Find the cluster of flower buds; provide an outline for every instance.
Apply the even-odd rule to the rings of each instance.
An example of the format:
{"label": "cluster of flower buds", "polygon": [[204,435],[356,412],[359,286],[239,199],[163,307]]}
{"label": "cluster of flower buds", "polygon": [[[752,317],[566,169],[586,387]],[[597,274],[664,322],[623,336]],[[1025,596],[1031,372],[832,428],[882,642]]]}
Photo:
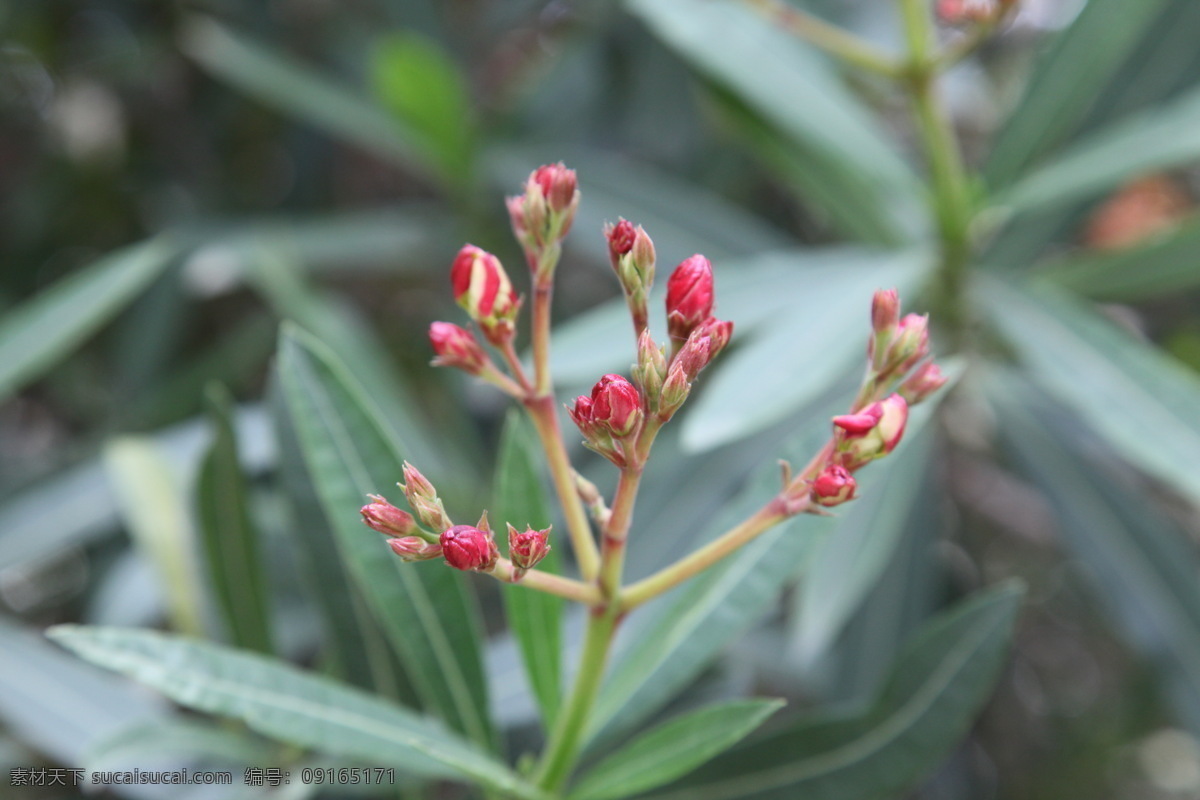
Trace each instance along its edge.
{"label": "cluster of flower buds", "polygon": [[606,374],[595,384],[589,396],[579,396],[572,407],[568,407],[568,413],[585,437],[585,445],[604,456],[618,466],[625,466],[627,446],[636,438],[644,419],[645,411],[643,396],[631,382],[622,376],[614,374]]}
{"label": "cluster of flower buds", "polygon": [[872,320],[873,336],[869,339],[868,354],[873,370],[881,377],[906,373],[929,353],[928,315],[907,314],[901,319],[899,315],[899,299],[895,289],[876,291],[872,305]]}
{"label": "cluster of flower buds", "polygon": [[508,535],[509,557],[513,566],[513,581],[519,580],[528,570],[532,569],[544,559],[551,549],[548,543],[549,528],[537,531],[528,525],[525,531],[520,531],[508,523]]}
{"label": "cluster of flower buds", "polygon": [[557,258],[547,259],[541,257],[546,251],[560,242],[570,230],[579,202],[576,173],[560,163],[538,167],[527,179],[524,194],[507,198],[507,206],[514,235],[523,247],[537,283],[548,280]]}
{"label": "cluster of flower buds", "polygon": [[406,561],[419,561],[433,559],[441,556],[442,552],[437,536],[421,528],[411,514],[394,506],[380,495],[370,495],[372,502],[362,507],[360,511],[364,523],[372,529],[389,537],[387,543],[397,555]]}
{"label": "cluster of flower buds", "polygon": [[656,257],[653,242],[641,226],[634,227],[629,221],[622,219],[615,225],[606,225],[604,231],[609,247],[610,260],[624,293],[636,330],[639,334],[645,330],[648,319],[648,297],[654,278]]}
{"label": "cluster of flower buds", "polygon": [[661,420],[667,420],[675,413],[687,398],[692,384],[702,369],[708,365],[725,347],[732,337],[733,322],[719,320],[710,316],[692,329],[668,367],[655,410]]}
{"label": "cluster of flower buds", "polygon": [[403,463],[404,482],[401,486],[409,505],[424,525],[436,532],[441,532],[449,528],[452,524],[434,487],[417,469],[407,462]]}
{"label": "cluster of flower buds", "polygon": [[451,278],[455,300],[480,327],[488,341],[497,346],[501,346],[511,341],[515,333],[515,321],[519,313],[521,302],[515,293],[507,274],[496,256],[473,245],[468,244],[461,249],[452,265]]}
{"label": "cluster of flower buds", "polygon": [[430,342],[435,353],[434,366],[447,366],[461,369],[469,374],[478,375],[490,365],[490,358],[471,332],[457,325],[447,322],[435,322],[430,325],[429,336]]}
{"label": "cluster of flower buds", "polygon": [[994,23],[1016,6],[1019,0],[937,0],[935,8],[938,19],[948,25],[973,25]]}

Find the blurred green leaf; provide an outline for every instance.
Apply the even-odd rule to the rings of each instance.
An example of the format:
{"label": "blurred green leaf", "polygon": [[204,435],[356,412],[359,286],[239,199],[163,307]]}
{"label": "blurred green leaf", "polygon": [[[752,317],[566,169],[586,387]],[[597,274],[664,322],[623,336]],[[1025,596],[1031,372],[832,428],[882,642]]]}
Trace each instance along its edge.
{"label": "blurred green leaf", "polygon": [[[851,270],[836,249],[826,264],[816,255],[797,261],[793,284],[799,284],[795,293],[786,293],[778,286],[768,289],[791,301],[759,332],[747,333],[735,327],[734,347],[717,361],[711,374],[701,380],[702,390],[684,414],[683,441],[688,450],[703,451],[767,428],[820,395],[831,383],[862,357],[869,331],[866,320],[872,294],[877,288],[897,287],[903,297],[910,295],[929,266],[929,257],[916,251],[877,255],[867,267]],[[721,316],[730,312],[723,303]]]}
{"label": "blurred green leaf", "polygon": [[393,764],[417,776],[471,778],[489,787],[518,797],[535,798],[539,794],[500,763],[435,722],[367,693],[303,671],[279,661],[209,643],[144,630],[63,625],[48,632],[54,640],[86,660],[140,681],[189,708],[239,719],[254,730],[277,739],[330,754],[352,757],[374,765]]}
{"label": "blurred green leaf", "polygon": [[81,766],[89,748],[127,728],[164,718],[169,713],[165,703],[124,681],[80,661],[50,644],[38,632],[0,614],[0,640],[4,655],[0,660],[0,717],[6,729],[20,736],[27,744],[62,764]]}
{"label": "blurred green leaf", "polygon": [[0,402],[27,383],[38,377],[85,340],[129,303],[168,267],[177,254],[177,248],[161,239],[155,239],[115,251],[97,262],[61,280],[22,305],[8,311],[0,322]]}
{"label": "blurred green leaf", "polygon": [[426,177],[433,177],[431,165],[424,159],[412,133],[397,119],[347,87],[339,85],[309,67],[206,18],[193,18],[184,29],[181,44],[183,51],[208,71],[269,105],[296,116],[339,138],[344,139],[388,160],[400,163]]}
{"label": "blurred green leaf", "polygon": [[994,190],[1006,187],[1026,172],[1033,164],[1072,136],[1114,75],[1167,4],[1167,0],[1144,0],[1134,3],[1123,0],[1089,0],[1069,27],[1058,35],[1038,62],[1021,100],[996,137],[985,171],[985,177]]}
{"label": "blurred green leaf", "polygon": [[733,702],[710,707],[678,717],[638,737],[588,771],[568,795],[568,800],[615,800],[650,790],[683,776],[735,744],[758,727],[785,704],[783,700],[762,699]]}
{"label": "blurred green leaf", "polygon": [[462,575],[440,563],[409,564],[401,562],[378,536],[363,526],[357,512],[371,493],[381,493],[402,477],[402,459],[378,409],[329,349],[301,330],[288,326],[281,338],[278,364],[280,383],[313,482],[344,559],[426,703],[453,726],[481,745],[490,746],[493,734],[487,715],[487,688],[479,650],[483,635],[474,598]]}
{"label": "blurred green leaf", "polygon": [[172,625],[179,631],[196,635],[204,631],[206,600],[197,570],[198,558],[196,536],[182,489],[168,462],[152,439],[145,437],[125,436],[112,440],[105,449],[105,464],[115,489],[121,512],[136,545],[154,565],[161,588],[166,596]]}
{"label": "blurred green leaf", "polygon": [[1166,232],[1152,236],[1149,240],[1130,247],[1113,250],[1095,250],[1078,252],[1040,265],[1034,274],[1037,280],[1057,285],[1098,300],[1117,301],[1137,301],[1195,288],[1200,284],[1200,218],[1193,217],[1183,224]]}
{"label": "blurred green leaf", "polygon": [[[849,93],[844,90],[828,66],[797,41],[746,6],[702,0],[627,0],[626,8],[650,27],[664,42],[704,76],[725,89],[790,141],[798,159],[811,168],[808,184],[818,189],[807,196],[812,200],[827,199],[842,186],[847,196],[824,210],[843,212],[857,205],[859,219],[871,219],[870,229],[878,232],[873,241],[892,245],[911,235],[914,221],[904,217],[919,205],[917,181],[900,156],[875,132],[878,126]],[[861,233],[869,227],[861,222],[853,227]]]}
{"label": "blurred green leaf", "polygon": [[110,771],[138,767],[145,768],[148,760],[164,755],[173,755],[192,762],[199,761],[258,766],[277,762],[280,756],[274,744],[247,731],[208,721],[168,718],[126,728],[90,747],[83,762],[87,770]]}
{"label": "blurred green leaf", "polygon": [[[551,728],[556,717],[562,686],[562,624],[563,600],[555,596],[518,586],[506,586],[503,593],[509,626],[518,642],[526,672],[546,730]],[[522,531],[527,524],[539,530],[550,526],[552,518],[540,467],[540,453],[534,432],[516,409],[509,411],[501,436],[496,468],[491,519],[498,538],[507,539],[504,526],[507,522]],[[567,536],[564,532],[552,537],[552,549],[537,569],[555,573],[561,572],[559,550]]]}
{"label": "blurred green leaf", "polygon": [[999,409],[1001,438],[1020,468],[1045,495],[1055,509],[1065,541],[1075,557],[1087,567],[1100,603],[1112,613],[1128,637],[1170,674],[1179,676],[1188,687],[1193,707],[1200,698],[1200,591],[1195,580],[1200,560],[1186,533],[1145,497],[1147,489],[1116,478],[1105,466],[1106,459],[1067,408],[1055,407],[1003,372],[989,381],[988,398]]}
{"label": "blurred green leaf", "polygon": [[1100,194],[1142,174],[1176,166],[1200,159],[1200,90],[1195,90],[1166,106],[1148,110],[1090,135],[1066,148],[996,198],[998,204],[1018,210],[1053,207]]}
{"label": "blurred green leaf", "polygon": [[259,533],[251,518],[247,488],[241,465],[233,422],[232,398],[222,385],[212,384],[206,394],[214,430],[213,441],[202,462],[196,488],[196,501],[202,544],[214,598],[223,616],[230,643],[237,647],[267,653],[272,651],[270,626],[269,587],[260,554]]}
{"label": "blurred green leaf", "polygon": [[1149,344],[1137,340],[1074,299],[1046,287],[1039,290],[1021,290],[997,280],[988,280],[978,287],[988,298],[980,305],[990,313],[992,321],[1008,339],[1033,377],[1095,428],[1111,444],[1135,464],[1195,498],[1200,498],[1200,472],[1180,467],[1193,462],[1200,451],[1200,422],[1195,411],[1200,407],[1200,377]]}
{"label": "blurred green leaf", "polygon": [[854,717],[806,719],[789,728],[748,742],[705,765],[675,789],[651,795],[656,800],[795,800],[879,800],[900,796],[944,757],[966,730],[992,690],[1006,659],[1011,633],[1023,592],[1014,582],[981,593],[927,623],[912,640],[896,664],[880,697],[864,714]]}
{"label": "blurred green leaf", "polygon": [[423,151],[449,175],[462,182],[470,177],[475,144],[474,127],[467,84],[457,65],[435,41],[413,33],[387,34],[376,41],[370,60],[371,81],[376,97],[405,124]]}

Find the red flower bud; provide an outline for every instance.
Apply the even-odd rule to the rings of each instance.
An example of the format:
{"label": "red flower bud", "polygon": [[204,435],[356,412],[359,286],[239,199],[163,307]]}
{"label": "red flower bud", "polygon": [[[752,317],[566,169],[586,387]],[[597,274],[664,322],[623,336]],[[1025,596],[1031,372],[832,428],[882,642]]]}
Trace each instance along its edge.
{"label": "red flower bud", "polygon": [[615,226],[609,225],[605,227],[605,234],[609,244],[610,253],[614,261],[621,256],[627,254],[632,250],[636,236],[636,230],[632,223],[622,218]]}
{"label": "red flower bud", "polygon": [[837,465],[828,465],[813,481],[811,487],[811,497],[813,501],[823,506],[836,506],[853,499],[857,484],[854,478],[844,467]]}
{"label": "red flower bud", "polygon": [[718,355],[727,345],[731,339],[734,325],[732,321],[723,321],[713,317],[709,317],[694,330],[692,335],[700,334],[707,337],[710,342],[710,360]]}
{"label": "red flower bud", "polygon": [[838,416],[833,419],[834,425],[844,431],[846,438],[861,437],[873,429],[878,423],[882,415],[882,406],[877,402],[855,414]]}
{"label": "red flower bud", "polygon": [[551,550],[548,541],[549,528],[542,530],[535,530],[528,526],[524,532],[520,532],[509,523],[508,531],[509,557],[513,564],[514,568],[522,573],[536,566]]}
{"label": "red flower bud", "polygon": [[684,341],[692,330],[711,315],[714,302],[714,289],[711,263],[704,256],[697,254],[687,259],[676,268],[668,280],[666,306],[668,318],[668,328],[671,338]]}
{"label": "red flower bud", "polygon": [[409,562],[429,560],[442,556],[443,552],[440,544],[428,542],[418,536],[406,536],[406,537],[387,539],[388,546],[403,560]]}
{"label": "red flower bud", "polygon": [[454,260],[451,271],[451,280],[456,301],[481,327],[492,343],[501,343],[512,335],[513,323],[519,311],[520,304],[502,264],[497,257],[473,245],[465,245]]}
{"label": "red flower bud", "polygon": [[899,393],[910,405],[914,405],[922,401],[944,386],[947,380],[936,363],[928,362],[920,367],[899,386]]}
{"label": "red flower bud", "polygon": [[499,557],[499,552],[491,536],[475,527],[468,525],[457,525],[443,532],[440,537],[440,545],[447,563],[453,568],[470,571],[489,571],[493,569]]}
{"label": "red flower bud", "polygon": [[417,524],[414,517],[406,511],[396,507],[380,495],[369,495],[373,502],[360,508],[360,513],[365,524],[377,532],[394,537],[403,537],[412,535],[417,528]]}
{"label": "red flower bud", "polygon": [[834,418],[834,426],[840,430],[835,432],[837,436],[837,449],[840,464],[849,470],[854,470],[866,463],[889,453],[898,445],[905,429],[908,413],[908,404],[900,394],[893,394],[884,400],[872,404],[860,413]]}
{"label": "red flower bud", "polygon": [[431,365],[456,367],[474,375],[479,374],[487,364],[489,360],[487,355],[473,335],[467,330],[457,325],[446,322],[435,322],[430,325],[429,338],[436,356]]}
{"label": "red flower bud", "polygon": [[871,315],[873,330],[877,333],[886,333],[892,331],[898,323],[900,306],[898,293],[896,289],[876,291],[873,297]]}
{"label": "red flower bud", "polygon": [[616,438],[623,438],[634,432],[641,421],[643,404],[641,395],[633,384],[620,375],[609,374],[602,377],[594,386],[591,393],[591,422],[597,427],[606,431]]}
{"label": "red flower bud", "polygon": [[575,171],[566,168],[563,162],[557,164],[543,165],[533,172],[531,179],[539,188],[550,210],[556,213],[560,213],[568,209],[576,199],[577,189],[577,180]]}

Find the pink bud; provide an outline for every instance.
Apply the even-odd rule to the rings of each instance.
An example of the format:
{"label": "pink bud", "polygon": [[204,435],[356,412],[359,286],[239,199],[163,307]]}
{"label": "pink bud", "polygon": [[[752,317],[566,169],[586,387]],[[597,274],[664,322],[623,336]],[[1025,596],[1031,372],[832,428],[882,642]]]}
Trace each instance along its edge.
{"label": "pink bud", "polygon": [[499,552],[492,537],[475,527],[468,525],[457,525],[443,532],[440,537],[440,543],[446,562],[453,568],[470,571],[489,571],[493,569],[499,557]]}
{"label": "pink bud", "polygon": [[731,339],[734,325],[732,321],[723,321],[714,317],[710,317],[705,320],[693,331],[693,335],[698,333],[708,338],[710,342],[710,360],[718,355],[727,345]]}
{"label": "pink bud", "polygon": [[551,550],[548,541],[549,528],[542,530],[535,530],[528,526],[524,532],[520,532],[509,523],[508,529],[509,557],[515,569],[523,571],[531,569],[539,563]]}
{"label": "pink bud", "polygon": [[908,404],[900,394],[893,394],[884,400],[872,404],[858,413],[834,418],[835,432],[839,464],[852,472],[870,461],[890,453],[900,441],[905,428],[908,414]]}
{"label": "pink bud", "polygon": [[837,465],[828,465],[811,484],[811,499],[820,505],[829,507],[839,505],[853,498],[857,485],[855,480],[852,476],[844,467]]}
{"label": "pink bud", "polygon": [[636,235],[636,230],[632,223],[622,218],[615,226],[609,225],[605,227],[605,234],[609,244],[610,253],[614,261],[621,256],[630,252],[633,248]]}
{"label": "pink bud", "polygon": [[877,333],[883,333],[890,332],[898,324],[900,305],[898,293],[896,289],[876,291],[873,297],[871,315],[873,330]]}
{"label": "pink bud", "polygon": [[431,363],[435,366],[445,366],[456,367],[474,375],[479,374],[487,364],[489,360],[487,355],[473,335],[467,330],[457,325],[446,322],[435,322],[430,325],[429,338],[436,357]]}
{"label": "pink bud", "polygon": [[459,252],[454,261],[451,271],[451,280],[456,301],[481,327],[491,342],[498,343],[511,336],[513,326],[520,304],[502,264],[497,257],[473,245],[466,245]]}
{"label": "pink bud", "polygon": [[928,315],[907,314],[900,320],[895,337],[889,348],[887,361],[890,365],[894,365],[902,372],[911,368],[915,363],[928,355],[929,349]]}
{"label": "pink bud", "polygon": [[633,384],[620,375],[607,374],[596,383],[591,392],[591,420],[594,425],[605,430],[616,438],[626,437],[635,431],[641,421],[643,404],[641,395]]}
{"label": "pink bud", "polygon": [[711,263],[704,256],[696,254],[682,262],[674,271],[668,280],[666,305],[670,337],[677,340],[685,340],[692,330],[711,315],[714,303],[714,289]]}
{"label": "pink bud", "polygon": [[880,403],[876,402],[856,414],[838,416],[833,419],[834,425],[844,431],[847,438],[862,437],[875,428],[882,416],[882,407]]}
{"label": "pink bud", "polygon": [[946,384],[947,380],[936,363],[928,362],[920,367],[899,386],[899,393],[911,406],[923,401]]}
{"label": "pink bud", "polygon": [[561,213],[569,208],[576,199],[577,189],[577,180],[575,171],[566,168],[563,162],[557,164],[543,165],[533,172],[531,179],[539,188],[551,211]]}
{"label": "pink bud", "polygon": [[382,496],[376,495],[369,495],[373,502],[360,508],[360,513],[365,524],[369,527],[378,532],[389,536],[400,537],[410,536],[417,528],[415,518],[407,512],[394,506]]}
{"label": "pink bud", "polygon": [[697,328],[692,333],[674,358],[673,366],[678,365],[689,383],[695,379],[699,373],[712,360],[712,339]]}
{"label": "pink bud", "polygon": [[418,536],[407,536],[405,537],[388,539],[387,543],[396,554],[403,560],[407,562],[421,561],[433,559],[443,555],[442,547],[438,544],[428,542]]}
{"label": "pink bud", "polygon": [[433,485],[411,464],[404,462],[403,469],[404,483],[402,487],[409,505],[425,525],[437,531],[442,531],[450,526],[450,521]]}
{"label": "pink bud", "polygon": [[891,453],[899,443],[904,433],[908,416],[908,405],[904,398],[898,394],[892,394],[880,403],[883,412],[876,430],[881,440],[884,454]]}

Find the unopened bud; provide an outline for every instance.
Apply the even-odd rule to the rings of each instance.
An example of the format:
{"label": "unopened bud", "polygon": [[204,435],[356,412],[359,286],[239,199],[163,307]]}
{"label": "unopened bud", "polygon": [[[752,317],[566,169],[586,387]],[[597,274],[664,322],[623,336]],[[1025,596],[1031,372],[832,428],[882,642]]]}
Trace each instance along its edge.
{"label": "unopened bud", "polygon": [[616,225],[606,224],[604,232],[609,245],[610,258],[616,270],[616,261],[622,256],[627,254],[632,250],[636,234],[635,226],[630,222],[622,218]]}
{"label": "unopened bud", "polygon": [[889,290],[877,290],[873,297],[871,312],[872,326],[876,333],[890,332],[897,324],[899,320],[900,303],[897,290],[893,288]]}
{"label": "unopened bud", "polygon": [[489,572],[494,568],[499,558],[499,552],[492,537],[486,532],[469,525],[460,525],[449,528],[440,535],[440,545],[447,564],[458,570]]}
{"label": "unopened bud", "polygon": [[828,465],[812,482],[810,494],[812,500],[820,505],[828,507],[836,506],[853,499],[857,485],[855,479],[844,467],[837,465]]}
{"label": "unopened bud", "polygon": [[928,315],[907,314],[899,322],[894,339],[889,347],[886,361],[889,366],[904,372],[928,355],[929,349]]}
{"label": "unopened bud", "polygon": [[393,505],[383,497],[378,495],[368,495],[373,502],[360,508],[360,513],[364,523],[369,527],[378,532],[391,537],[404,537],[413,535],[418,528],[415,518],[407,512]]}
{"label": "unopened bud", "polygon": [[691,381],[687,374],[684,362],[677,357],[671,364],[667,377],[663,384],[658,407],[659,418],[664,421],[668,420],[682,405],[690,393]]}
{"label": "unopened bud", "polygon": [[709,358],[713,359],[726,347],[731,339],[734,325],[732,321],[724,321],[710,316],[694,330],[692,335],[699,334],[708,338],[710,343]]}
{"label": "unopened bud", "polygon": [[579,396],[573,405],[567,407],[568,414],[584,436],[584,445],[600,454],[619,466],[624,466],[622,453],[607,427],[598,424],[594,419],[592,398],[587,396]]}
{"label": "unopened bud", "polygon": [[664,352],[653,340],[648,330],[643,330],[639,336],[638,345],[638,361],[632,372],[632,377],[646,400],[647,408],[651,409],[656,408],[667,373],[667,362]]}
{"label": "unopened bud", "polygon": [[515,320],[519,312],[520,302],[502,265],[497,257],[473,245],[466,245],[459,252],[452,266],[451,277],[455,299],[474,321],[478,323],[490,342],[499,345],[512,339],[515,329]]}
{"label": "unopened bud", "polygon": [[591,392],[591,420],[594,425],[606,431],[617,439],[626,437],[635,432],[641,421],[643,413],[643,403],[641,395],[635,386],[622,376],[614,374],[606,374],[596,383]]}
{"label": "unopened bud", "polygon": [[628,220],[621,219],[616,225],[606,225],[605,234],[609,244],[610,261],[621,285],[637,330],[644,330],[648,317],[647,302],[650,289],[653,283],[655,271],[655,251],[652,241],[641,226],[634,227]]}
{"label": "unopened bud", "polygon": [[[577,178],[575,171],[567,168],[561,161],[556,164],[544,165],[533,171],[531,179],[539,187],[548,207],[553,213],[560,214],[569,209],[578,202]],[[561,233],[566,234],[565,228]]]}
{"label": "unopened bud", "polygon": [[899,386],[899,394],[906,400],[909,405],[914,405],[923,401],[946,384],[947,380],[936,363],[928,362],[920,367]]}
{"label": "unopened bud", "polygon": [[[534,257],[550,246],[559,243],[570,231],[579,201],[576,173],[561,163],[541,166],[530,174],[525,184],[524,194],[507,198],[507,207],[515,236],[531,257],[531,262],[538,271],[548,264]],[[548,277],[540,274],[536,276],[539,280]]]}
{"label": "unopened bud", "polygon": [[714,303],[714,289],[711,263],[704,256],[697,254],[687,259],[676,268],[668,280],[666,305],[669,335],[676,341],[685,341],[693,329],[711,316]]}
{"label": "unopened bud", "polygon": [[900,394],[893,394],[884,400],[872,404],[859,413],[834,418],[838,457],[841,465],[852,471],[866,463],[892,452],[901,440],[907,422],[908,404]]}
{"label": "unopened bud", "polygon": [[451,527],[451,523],[433,486],[417,469],[405,461],[403,467],[404,484],[401,485],[410,506],[425,525],[439,532]]}
{"label": "unopened bud", "polygon": [[440,543],[431,543],[418,536],[408,536],[404,537],[388,539],[387,543],[396,555],[406,562],[411,562],[429,560],[443,556],[443,551]]}
{"label": "unopened bud", "polygon": [[523,532],[519,531],[509,523],[508,531],[509,557],[515,569],[521,573],[534,567],[549,553],[551,549],[548,543],[549,528],[542,530],[535,530],[529,527]]}
{"label": "unopened bud", "polygon": [[473,375],[479,374],[489,362],[488,356],[470,331],[449,322],[435,322],[430,325],[429,338],[436,357],[432,361],[432,366],[446,366],[459,368]]}

